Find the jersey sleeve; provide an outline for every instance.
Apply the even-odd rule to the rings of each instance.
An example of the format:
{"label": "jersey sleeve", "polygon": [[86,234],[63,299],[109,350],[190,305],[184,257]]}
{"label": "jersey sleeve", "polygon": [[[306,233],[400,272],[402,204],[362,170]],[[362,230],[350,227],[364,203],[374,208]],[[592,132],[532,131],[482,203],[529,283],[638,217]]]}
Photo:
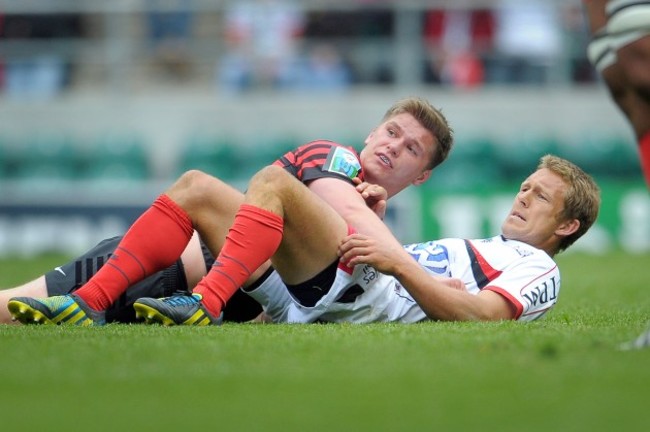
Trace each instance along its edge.
{"label": "jersey sleeve", "polygon": [[560,286],[560,274],[557,266],[553,261],[537,258],[531,256],[519,262],[511,268],[504,271],[484,288],[498,293],[508,300],[516,309],[515,319],[522,321],[532,321],[541,317],[556,304],[558,298]]}
{"label": "jersey sleeve", "polygon": [[356,177],[363,179],[358,153],[353,149],[331,141],[320,140],[311,142],[288,152],[275,162],[274,165],[281,166],[303,183],[307,183],[319,178],[332,177],[341,179],[353,184],[352,179]]}

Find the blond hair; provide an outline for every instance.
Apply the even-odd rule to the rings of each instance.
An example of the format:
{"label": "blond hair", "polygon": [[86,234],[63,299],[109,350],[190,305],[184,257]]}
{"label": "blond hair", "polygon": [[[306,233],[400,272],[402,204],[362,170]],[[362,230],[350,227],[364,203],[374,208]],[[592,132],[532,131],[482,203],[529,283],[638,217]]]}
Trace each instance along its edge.
{"label": "blond hair", "polygon": [[561,177],[568,186],[564,194],[564,207],[562,211],[556,218],[561,221],[577,219],[580,223],[578,230],[570,235],[562,239],[558,247],[558,252],[565,250],[588,231],[597,218],[601,202],[600,189],[593,178],[576,165],[569,161],[554,155],[545,155],[540,160],[537,169],[547,169]]}

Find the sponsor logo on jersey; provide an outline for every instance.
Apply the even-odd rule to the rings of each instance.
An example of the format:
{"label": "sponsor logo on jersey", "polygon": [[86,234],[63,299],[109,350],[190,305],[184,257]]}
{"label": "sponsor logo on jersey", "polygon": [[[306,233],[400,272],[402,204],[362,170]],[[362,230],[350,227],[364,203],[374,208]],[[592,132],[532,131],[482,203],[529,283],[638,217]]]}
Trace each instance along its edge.
{"label": "sponsor logo on jersey", "polygon": [[522,296],[529,304],[532,307],[543,305],[550,302],[555,302],[558,296],[559,284],[555,276],[539,285],[528,288],[522,291]]}
{"label": "sponsor logo on jersey", "polygon": [[336,147],[331,150],[325,163],[323,166],[323,171],[339,174],[352,179],[358,176],[361,169],[360,163],[355,153],[348,149],[341,147]]}
{"label": "sponsor logo on jersey", "polygon": [[449,257],[448,250],[443,246],[434,242],[429,241],[424,243],[418,243],[405,246],[405,250],[428,272],[431,274],[440,275],[445,275],[449,276]]}
{"label": "sponsor logo on jersey", "polygon": [[533,251],[529,249],[527,249],[517,246],[515,246],[515,250],[522,258],[533,255]]}
{"label": "sponsor logo on jersey", "polygon": [[373,281],[378,277],[378,272],[372,267],[368,265],[364,265],[363,272],[363,279],[366,284],[370,284]]}
{"label": "sponsor logo on jersey", "polygon": [[408,292],[408,291],[404,289],[402,285],[396,280],[393,283],[393,290],[396,295],[401,298],[402,298],[411,303],[415,303],[415,301]]}

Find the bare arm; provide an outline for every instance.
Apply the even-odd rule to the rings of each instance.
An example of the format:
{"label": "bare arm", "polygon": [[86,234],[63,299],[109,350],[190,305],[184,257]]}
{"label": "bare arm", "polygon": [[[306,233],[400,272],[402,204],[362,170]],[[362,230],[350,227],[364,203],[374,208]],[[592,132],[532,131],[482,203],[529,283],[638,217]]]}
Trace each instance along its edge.
{"label": "bare arm", "polygon": [[[382,241],[399,243],[394,237],[388,228],[373,210],[369,208],[362,194],[352,185],[344,181],[334,178],[320,178],[309,183],[308,188],[326,202],[351,226],[358,232],[382,239]],[[385,211],[385,199],[383,205],[383,210],[379,210],[382,216]]]}
{"label": "bare arm", "polygon": [[606,12],[607,0],[584,0],[583,3],[591,34],[595,36],[589,46],[588,51],[589,58],[601,75],[606,84],[612,98],[631,124],[638,139],[646,135],[650,129],[649,115],[650,111],[650,101],[648,96],[650,87],[650,80],[647,72],[650,65],[650,38],[648,34],[632,27],[622,34],[613,34],[602,36],[607,33],[609,19]]}
{"label": "bare arm", "polygon": [[590,31],[592,35],[596,33],[600,29],[605,27],[607,20],[605,9],[606,4],[608,0],[584,0],[583,2],[585,14],[587,19]]}
{"label": "bare arm", "polygon": [[378,185],[371,184],[366,182],[362,182],[358,177],[353,179],[357,190],[365,201],[367,207],[368,207],[382,220],[384,219],[387,206],[388,195],[386,189]]}
{"label": "bare arm", "polygon": [[344,240],[339,249],[339,253],[343,261],[350,265],[363,264],[369,264],[379,271],[396,277],[403,286],[431,319],[450,321],[479,321],[513,319],[516,311],[504,297],[492,291],[483,291],[477,295],[473,295],[464,290],[452,289],[440,278],[435,278],[428,274],[400,245],[386,244],[370,237],[358,234],[353,234]]}

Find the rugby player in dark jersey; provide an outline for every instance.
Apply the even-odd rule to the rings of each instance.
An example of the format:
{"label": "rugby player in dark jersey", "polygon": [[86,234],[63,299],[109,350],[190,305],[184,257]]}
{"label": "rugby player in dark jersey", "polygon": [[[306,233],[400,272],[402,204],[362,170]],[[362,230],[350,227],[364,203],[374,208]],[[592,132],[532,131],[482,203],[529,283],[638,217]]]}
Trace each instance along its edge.
{"label": "rugby player in dark jersey", "polygon": [[[204,243],[195,232],[180,258],[173,264],[130,286],[106,312],[106,321],[135,322],[135,313],[132,307],[134,301],[142,297],[166,297],[178,292],[186,292],[195,286],[213,264],[214,258]],[[60,266],[40,277],[17,288],[0,291],[0,322],[10,322],[10,317],[5,307],[9,298],[17,296],[39,297],[65,295],[75,291],[85,284],[111,257],[123,237],[119,236],[104,240],[80,256]],[[320,140],[306,144],[288,152],[275,162],[303,182],[310,182],[316,179],[327,177],[341,178],[345,180],[363,174],[357,172],[358,156],[355,149],[330,141]],[[254,319],[261,311],[261,306],[244,293],[238,293],[229,301],[230,305],[224,312],[224,320],[240,322]],[[345,162],[344,154],[353,163]],[[204,175],[195,173],[199,178]]]}
{"label": "rugby player in dark jersey", "polygon": [[[111,312],[104,316],[104,312],[113,308],[123,309],[140,296],[153,294],[126,288],[139,286],[144,290],[159,290],[152,296],[169,295],[169,290],[190,286],[205,270],[212,258],[203,253],[194,238],[195,229],[205,239],[207,248],[214,253],[219,253],[235,214],[243,202],[243,194],[215,178],[198,171],[191,171],[185,174],[140,217],[121,240],[99,271],[86,267],[87,276],[96,271],[95,275],[71,296],[58,296],[47,299],[20,300],[14,303],[20,319],[25,321],[95,323],[120,316]],[[384,227],[376,217],[368,218],[369,205],[380,212],[385,201],[373,202],[373,197],[363,196],[356,190],[353,177],[380,186],[388,198],[411,184],[420,184],[427,180],[432,169],[447,158],[452,142],[451,130],[442,114],[427,102],[416,97],[396,102],[387,112],[379,126],[370,133],[360,154],[349,148],[327,141],[316,141],[287,154],[274,164],[285,168],[334,208],[350,225],[371,229],[375,220]],[[212,323],[225,306],[217,297],[209,306]],[[47,295],[55,295],[53,278],[62,273],[56,270],[46,275]],[[261,276],[267,265],[247,276],[247,284]],[[73,271],[75,283],[68,279],[68,291],[75,289],[76,279],[86,279]],[[13,289],[8,295],[26,295]],[[251,239],[251,250],[255,249],[255,239]],[[40,296],[29,291],[28,296]]]}

